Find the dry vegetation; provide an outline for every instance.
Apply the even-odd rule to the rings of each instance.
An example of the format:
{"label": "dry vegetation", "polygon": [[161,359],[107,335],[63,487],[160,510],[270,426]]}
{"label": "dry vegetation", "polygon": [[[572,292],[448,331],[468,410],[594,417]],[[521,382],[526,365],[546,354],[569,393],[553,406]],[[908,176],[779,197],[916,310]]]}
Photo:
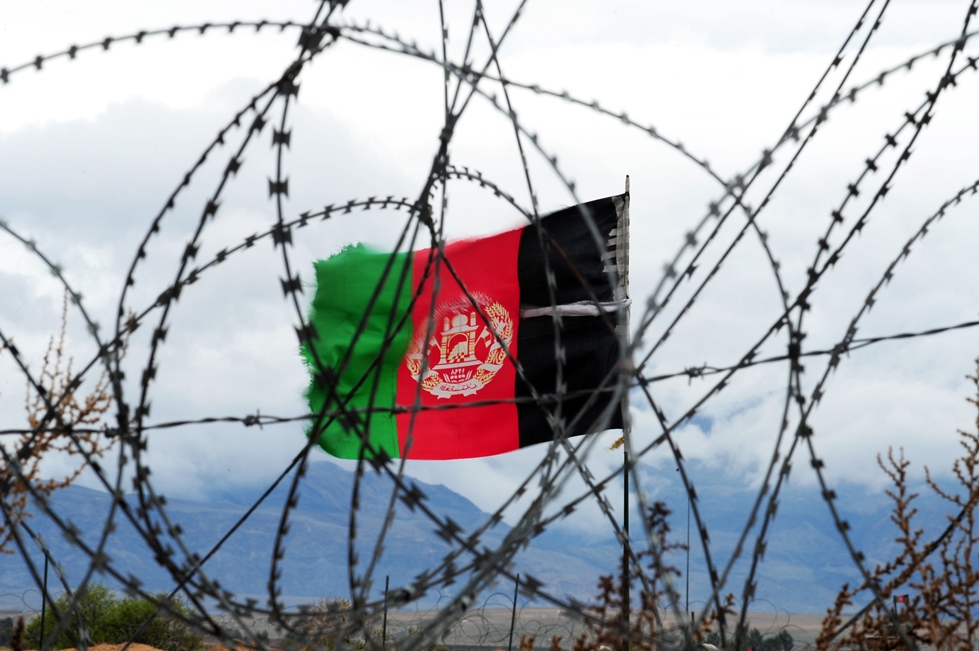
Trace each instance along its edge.
{"label": "dry vegetation", "polygon": [[[681,648],[687,643],[698,643],[705,640],[708,633],[717,623],[718,613],[713,610],[701,621],[688,640],[679,637],[677,628],[664,621],[661,603],[679,603],[680,598],[673,585],[682,572],[664,560],[670,553],[686,550],[686,545],[669,541],[670,528],[667,521],[670,511],[663,502],[656,502],[650,506],[647,516],[652,539],[661,543],[653,550],[645,550],[636,555],[644,565],[638,573],[635,568],[627,574],[620,569],[618,577],[607,575],[599,578],[599,591],[595,604],[586,608],[589,618],[584,620],[586,630],[573,641],[572,651],[584,651],[628,649],[632,651],[650,651],[666,647]],[[629,595],[638,595],[638,609],[633,608],[629,614],[630,625],[626,631],[623,626],[624,619],[625,585],[629,585]],[[521,639],[520,651],[534,651],[535,637]],[[733,615],[733,595],[728,595],[723,606],[726,615]],[[550,651],[560,651],[562,638],[555,637],[550,640]]]}
{"label": "dry vegetation", "polygon": [[[16,527],[28,516],[31,492],[45,496],[72,483],[82,474],[90,459],[101,457],[111,446],[113,441],[92,430],[111,407],[112,399],[107,374],[103,373],[89,393],[79,394],[80,387],[73,373],[73,360],[65,353],[68,304],[67,292],[62,305],[61,327],[58,336],[50,339],[36,387],[28,381],[25,401],[28,429],[3,449],[4,464],[0,468],[0,503],[4,517],[0,525],[0,552],[12,553],[10,546]],[[80,459],[66,476],[42,479],[42,465],[45,459],[57,454],[66,454]]]}
{"label": "dry vegetation", "polygon": [[[926,539],[924,530],[917,524],[916,494],[908,488],[909,462],[901,452],[892,452],[877,461],[894,485],[888,492],[894,504],[891,518],[899,531],[895,539],[901,549],[892,560],[873,569],[869,581],[854,588],[844,586],[835,603],[829,610],[817,643],[819,651],[834,651],[845,648],[886,650],[924,645],[941,650],[972,651],[979,622],[979,570],[976,555],[979,550],[979,533],[976,529],[976,507],[979,502],[979,362],[977,358],[975,375],[968,376],[975,387],[975,396],[967,399],[977,408],[976,432],[959,431],[963,453],[954,463],[952,469],[957,482],[957,492],[942,488],[926,469],[927,486],[949,505],[948,526],[938,538]],[[857,598],[873,595],[873,601],[854,618],[842,614]],[[896,603],[897,596],[906,597],[900,606]]]}

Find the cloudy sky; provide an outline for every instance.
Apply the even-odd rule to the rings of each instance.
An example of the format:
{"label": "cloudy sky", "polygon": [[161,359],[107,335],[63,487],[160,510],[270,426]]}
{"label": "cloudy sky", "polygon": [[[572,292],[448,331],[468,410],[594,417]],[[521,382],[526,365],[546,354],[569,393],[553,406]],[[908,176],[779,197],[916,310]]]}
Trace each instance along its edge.
{"label": "cloudy sky", "polygon": [[[708,207],[725,196],[723,182],[750,175],[767,149],[774,162],[749,190],[745,202],[757,208],[799,146],[781,138],[867,7],[856,1],[529,2],[499,51],[503,75],[525,87],[510,87],[510,98],[525,133],[538,134],[539,151],[529,147],[528,171],[543,212],[622,191],[625,174],[631,175],[633,324],[646,377],[669,376],[689,368],[734,366],[785,311],[772,264],[756,231],[737,239],[747,220],[734,211],[719,228]],[[298,28],[215,28],[101,44],[105,40],[163,28],[257,20],[309,22],[314,2],[203,2],[6,4],[0,11],[0,66],[11,72],[0,90],[0,218],[57,264],[103,331],[111,331],[128,269],[152,222],[222,128],[286,69],[297,54]],[[853,70],[849,68],[884,3],[876,2],[797,124],[806,125],[830,101],[837,86],[862,88],[854,101],[836,104],[757,219],[791,302],[797,297],[849,184],[860,184],[827,241],[842,257],[816,284],[804,322],[803,350],[826,350],[841,342],[869,293],[928,219],[979,175],[976,71],[966,69],[938,99],[930,119],[858,234],[849,234],[911,140],[915,125],[906,123],[945,74],[951,49],[869,82],[961,34],[966,2],[894,0]],[[283,165],[289,184],[286,218],[368,196],[416,197],[426,181],[443,122],[443,68],[427,56],[441,51],[438,4],[353,0],[336,18],[345,36],[302,70],[298,100],[285,116],[293,137]],[[151,423],[260,413],[288,417],[304,413],[305,372],[296,352],[297,313],[281,295],[282,257],[267,239],[206,272],[173,306],[151,393]],[[976,412],[965,400],[979,347],[975,328],[887,342],[849,353],[821,387],[822,398],[810,417],[814,446],[831,480],[883,485],[874,457],[892,446],[942,475],[959,450],[955,429],[972,429]],[[780,361],[741,370],[721,393],[710,393],[721,377],[660,379],[649,389],[671,424],[706,396],[698,417],[679,426],[675,438],[686,459],[739,485],[757,485],[774,451],[786,400],[789,364]],[[969,196],[919,238],[858,324],[858,339],[940,328],[979,319],[978,206]],[[158,430],[148,440],[154,485],[168,495],[199,497],[214,489],[272,480],[305,444],[300,424],[256,429],[227,423]],[[194,174],[137,265],[124,309],[143,312],[172,281],[204,207],[253,120],[250,113]],[[57,331],[63,291],[42,263],[14,238],[0,232],[0,327],[37,370],[50,334]],[[269,228],[277,216],[267,190],[276,165],[270,127],[246,148],[239,173],[221,191],[221,208],[202,233],[200,262]],[[510,119],[487,100],[503,91],[490,80],[466,107],[451,147],[453,164],[478,171],[528,207],[529,193]],[[452,487],[486,510],[494,510],[539,462],[543,450],[531,449],[493,459],[408,464],[409,475]],[[289,262],[309,286],[312,262],[355,240],[390,246],[405,218],[395,210],[345,214],[297,233]],[[462,181],[449,184],[445,228],[450,237],[494,232],[518,223],[516,212],[486,189]],[[8,356],[0,356],[0,416],[6,429],[23,424],[23,376]],[[466,51],[473,10],[469,2],[446,7],[449,59],[458,64]],[[136,399],[158,313],[131,340],[126,362],[130,400]],[[644,397],[634,396],[634,448],[644,448],[662,432]],[[71,313],[68,344],[77,366],[88,362],[96,351],[77,313]],[[644,457],[646,486],[675,480],[673,460],[657,449]],[[831,360],[826,355],[807,358],[800,391],[811,397]],[[504,33],[517,4],[503,1],[484,8],[494,39]],[[599,477],[620,463],[606,434],[588,460]],[[678,283],[665,270],[679,254],[679,273],[716,228],[691,280]],[[759,358],[786,354],[786,329],[761,343]],[[674,291],[668,304],[641,333],[647,300]],[[815,479],[800,451],[792,484],[811,488]],[[476,34],[468,59],[481,68],[488,55],[485,34]],[[93,43],[101,45],[34,65],[34,58]],[[973,38],[951,67],[958,72],[979,49]],[[399,49],[395,35],[424,54],[411,57],[376,45]],[[899,145],[876,158],[888,134],[898,134]],[[268,115],[274,125],[283,117],[280,103]],[[789,432],[798,424],[798,410],[791,409]],[[879,170],[863,178],[870,158]],[[613,116],[588,107],[594,99]]]}

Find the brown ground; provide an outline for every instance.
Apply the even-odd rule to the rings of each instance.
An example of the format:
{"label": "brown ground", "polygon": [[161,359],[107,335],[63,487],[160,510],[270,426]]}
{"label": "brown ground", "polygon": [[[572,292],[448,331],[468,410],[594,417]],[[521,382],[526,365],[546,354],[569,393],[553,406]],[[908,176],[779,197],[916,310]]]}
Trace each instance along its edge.
{"label": "brown ground", "polygon": [[[88,647],[89,651],[120,651],[126,645],[120,644],[99,644]],[[146,644],[134,643],[129,645],[127,651],[162,651]],[[207,649],[204,651],[228,651],[227,647],[219,645]],[[230,651],[252,651],[251,647],[242,645]],[[0,651],[9,651],[9,648],[0,647]],[[63,651],[78,651],[75,649],[67,649]]]}
{"label": "brown ground", "polygon": [[[120,644],[97,644],[99,645],[90,646],[88,651],[119,651],[126,645]],[[160,651],[160,650],[148,645],[135,643],[128,646],[128,651]],[[74,649],[68,649],[67,651],[77,651]],[[5,648],[0,651],[7,651]]]}

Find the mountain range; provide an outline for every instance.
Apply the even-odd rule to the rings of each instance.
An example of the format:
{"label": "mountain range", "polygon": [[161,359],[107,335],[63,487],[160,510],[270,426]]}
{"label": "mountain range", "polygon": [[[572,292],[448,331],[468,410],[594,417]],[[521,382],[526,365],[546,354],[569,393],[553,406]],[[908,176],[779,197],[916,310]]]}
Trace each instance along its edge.
{"label": "mountain range", "polygon": [[[391,498],[391,481],[368,473],[361,480],[354,539],[350,542],[350,510],[353,474],[327,460],[310,464],[286,538],[280,585],[284,602],[294,604],[349,594],[348,547],[351,543],[359,559],[358,574],[369,562]],[[818,614],[830,605],[844,582],[859,583],[859,576],[818,490],[787,489],[780,499],[758,575],[753,609]],[[548,593],[587,601],[595,597],[599,576],[616,572],[622,549],[611,535],[597,535],[575,525],[557,526],[549,528],[516,556],[515,571],[541,581]],[[206,563],[204,571],[227,591],[262,600],[267,594],[275,536],[279,527],[286,490],[280,485]],[[416,575],[434,567],[450,549],[427,516],[400,503],[373,576],[372,596],[381,597],[387,576],[392,588],[410,585]],[[267,488],[255,485],[254,490],[219,491],[200,501],[168,499],[166,509],[170,521],[180,525],[187,548],[203,557]],[[699,508],[709,533],[711,554],[721,573],[737,543],[758,492],[720,479],[698,483]],[[855,485],[836,488],[842,516],[850,522],[852,539],[872,565],[894,556],[897,530],[891,521],[889,497]],[[123,576],[136,576],[148,590],[171,590],[174,579],[156,563],[143,538],[124,518],[118,518],[105,551]],[[70,485],[52,497],[53,510],[72,521],[87,543],[95,544],[102,532],[111,501],[108,493]],[[457,523],[464,535],[490,520],[475,504],[444,486],[415,482],[432,511]],[[36,513],[29,523],[46,541],[71,586],[80,581],[89,566],[86,556],[68,543],[51,521]],[[21,555],[0,556],[0,609],[9,609],[19,598],[37,602],[36,583]],[[689,557],[690,608],[700,607],[709,593],[709,580],[695,521]],[[673,507],[671,540],[685,543],[687,522],[686,496],[677,485],[653,490],[654,497]],[[941,531],[947,524],[946,509],[925,489],[918,500],[919,524],[929,532]],[[728,589],[740,600],[750,559],[743,556],[728,572]],[[495,548],[511,529],[502,521],[480,536],[480,547]],[[685,573],[688,560],[685,551],[673,552],[667,560]],[[428,593],[420,601],[431,604],[451,593],[452,585],[444,593]],[[44,557],[38,549],[28,554],[40,575]],[[494,588],[512,600],[513,583],[501,583]],[[757,525],[743,543],[744,550],[754,550]],[[637,541],[645,538],[637,521],[631,533]],[[685,602],[685,576],[675,582]],[[124,497],[135,508],[135,495]]]}

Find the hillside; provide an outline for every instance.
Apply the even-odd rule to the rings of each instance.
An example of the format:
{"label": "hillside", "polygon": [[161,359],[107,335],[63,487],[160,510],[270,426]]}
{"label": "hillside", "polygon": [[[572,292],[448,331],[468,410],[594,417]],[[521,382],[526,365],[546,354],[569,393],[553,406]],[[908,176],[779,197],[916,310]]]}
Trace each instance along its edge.
{"label": "hillside", "polygon": [[[352,551],[359,557],[358,573],[369,564],[391,495],[389,481],[369,475],[362,481],[355,540],[349,545],[352,474],[327,460],[310,465],[285,543],[280,588],[287,603],[304,603],[323,597],[348,595],[348,554]],[[759,572],[755,611],[771,603],[772,609],[800,613],[822,613],[843,582],[857,580],[857,573],[818,493],[789,488],[783,495]],[[550,528],[518,556],[514,571],[535,576],[552,594],[588,600],[595,594],[598,576],[616,568],[621,551],[611,537],[584,530],[578,525]],[[205,565],[206,574],[233,594],[266,598],[275,533],[278,529],[286,493],[280,485]],[[382,597],[384,577],[389,576],[392,587],[410,584],[418,574],[433,568],[449,549],[428,518],[399,504],[374,573],[371,595]],[[167,514],[184,532],[182,540],[188,549],[204,556],[256,500],[266,486],[256,486],[251,490],[219,493],[204,501],[168,499]],[[743,528],[754,491],[734,489],[719,482],[699,484],[700,509],[709,531],[713,561],[723,570]],[[874,563],[894,550],[886,496],[851,487],[841,487],[839,500],[852,524],[855,543]],[[117,528],[109,537],[105,551],[122,574],[138,576],[148,590],[170,590],[175,583],[154,561],[146,543],[127,521],[117,517]],[[111,503],[108,494],[74,486],[57,493],[53,501],[56,511],[70,518],[88,544],[96,545]],[[490,518],[468,500],[445,487],[418,483],[434,511],[455,521],[466,534]],[[70,547],[52,523],[37,515],[30,523],[49,543],[71,586],[80,581],[90,566],[84,553]],[[25,563],[17,557],[6,557],[0,570],[0,595],[18,596],[36,586]],[[703,552],[694,528],[690,556],[690,605],[699,606],[707,596],[708,584]],[[684,541],[686,534],[686,499],[677,485],[650,492],[673,507],[673,540]],[[925,494],[922,498],[923,527],[938,530],[946,522],[941,510]],[[744,557],[730,569],[729,584],[739,599],[747,567]],[[480,544],[493,549],[511,529],[501,522],[484,534]],[[683,571],[686,555],[678,552],[670,561]],[[752,530],[743,547],[752,549],[757,531]],[[30,556],[40,572],[43,557],[37,552]],[[431,593],[422,600],[435,603],[445,595]],[[642,540],[640,525],[634,522],[633,538]],[[125,498],[135,508],[137,499],[131,494]],[[510,587],[497,586],[503,594],[512,594]],[[683,593],[686,582],[681,578],[677,588]]]}

